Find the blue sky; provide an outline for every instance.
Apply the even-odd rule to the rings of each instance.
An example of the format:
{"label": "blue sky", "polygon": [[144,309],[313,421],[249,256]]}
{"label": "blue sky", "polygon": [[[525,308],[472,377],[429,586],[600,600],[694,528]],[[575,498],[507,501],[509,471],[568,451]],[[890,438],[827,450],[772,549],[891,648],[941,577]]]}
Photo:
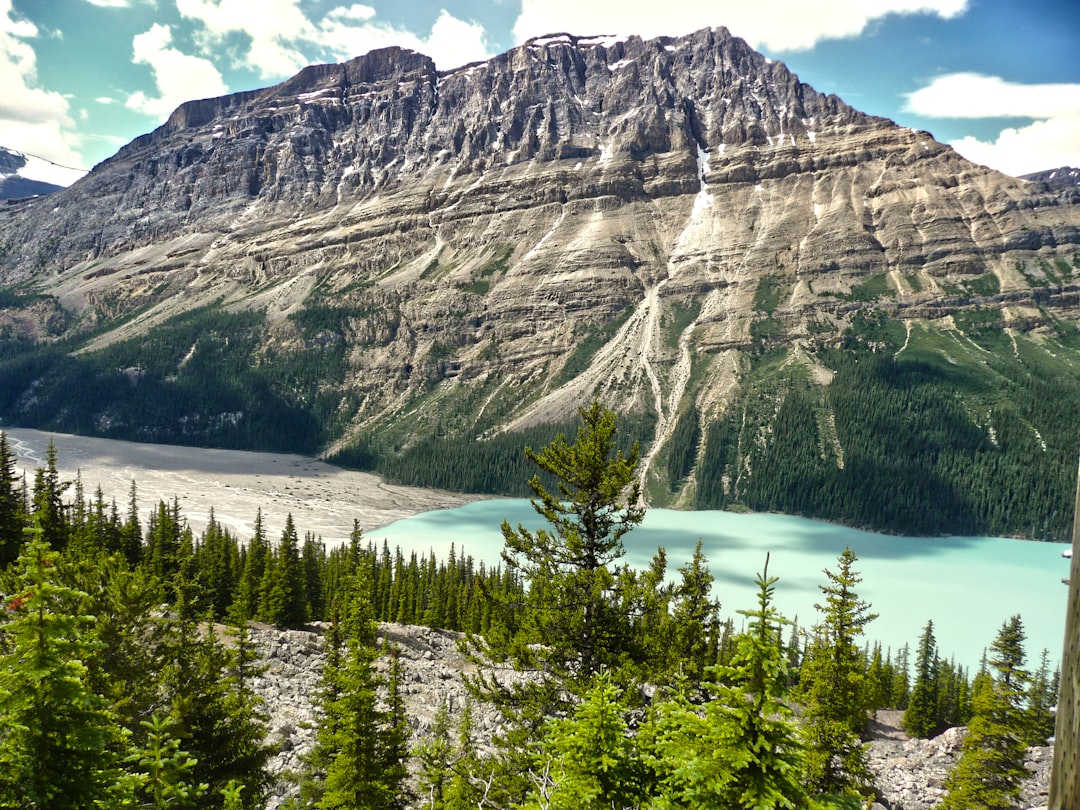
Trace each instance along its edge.
{"label": "blue sky", "polygon": [[309,63],[338,61],[394,43],[430,54],[442,70],[490,56],[545,33],[682,35],[704,27],[724,25],[768,56],[781,60],[819,91],[835,93],[857,108],[933,134],[973,160],[1013,175],[1080,163],[1080,4],[1073,0],[667,0],[366,0],[0,0],[0,144],[69,166],[90,168],[133,138],[158,126],[182,101],[275,84]]}

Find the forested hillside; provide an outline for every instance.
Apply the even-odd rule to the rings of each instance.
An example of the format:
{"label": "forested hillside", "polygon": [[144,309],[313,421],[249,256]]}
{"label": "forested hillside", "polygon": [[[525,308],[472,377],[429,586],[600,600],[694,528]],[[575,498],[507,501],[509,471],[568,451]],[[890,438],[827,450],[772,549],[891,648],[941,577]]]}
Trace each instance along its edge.
{"label": "forested hillside", "polygon": [[[930,622],[914,650],[890,652],[873,643],[873,607],[858,597],[858,559],[848,549],[824,575],[820,613],[810,628],[794,627],[772,604],[778,583],[763,558],[756,604],[722,618],[702,549],[670,579],[663,548],[644,571],[624,564],[622,539],[644,516],[638,501],[640,445],[618,437],[614,415],[596,403],[582,412],[574,441],[563,437],[524,455],[539,475],[528,483],[545,530],[504,525],[504,563],[492,569],[451,553],[446,560],[367,545],[358,526],[349,543],[329,549],[288,520],[280,538],[267,538],[258,519],[252,537],[239,539],[213,521],[196,536],[175,504],[160,503],[143,526],[134,483],[126,509],[59,477],[52,447],[29,488],[20,486],[6,439],[0,432],[0,587],[6,606],[0,630],[0,805],[41,808],[261,808],[270,783],[263,716],[250,682],[258,674],[244,627],[253,619],[285,628],[322,622],[326,652],[317,743],[296,780],[294,807],[566,808],[767,807],[856,807],[876,792],[861,738],[875,709],[904,708],[908,733],[926,737],[954,724],[972,722],[962,758],[947,786],[957,802],[1012,801],[1023,778],[1024,744],[1041,744],[1051,733],[1057,682],[1045,652],[1036,670],[1027,667],[1021,617],[1003,625],[977,674],[956,666],[937,648]],[[461,631],[478,669],[465,677],[473,699],[496,707],[502,720],[496,737],[480,740],[469,711],[441,714],[435,738],[410,740],[394,649],[377,645],[374,625],[379,619]],[[991,752],[1008,768],[988,781],[983,761]],[[217,622],[233,627],[226,636],[206,630]]]}

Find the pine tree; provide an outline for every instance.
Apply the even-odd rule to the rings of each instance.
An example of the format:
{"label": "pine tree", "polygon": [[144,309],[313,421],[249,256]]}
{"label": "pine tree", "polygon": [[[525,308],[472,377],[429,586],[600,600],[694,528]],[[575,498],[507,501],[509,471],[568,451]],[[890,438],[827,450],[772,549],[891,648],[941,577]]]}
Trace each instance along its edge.
{"label": "pine tree", "polygon": [[776,578],[768,576],[768,556],[762,573],[757,576],[758,608],[739,612],[751,621],[746,632],[737,637],[730,665],[715,667],[716,684],[707,684],[713,695],[701,713],[679,699],[673,703],[673,710],[660,706],[653,721],[643,734],[653,749],[652,764],[658,775],[662,807],[714,807],[768,810],[805,807],[809,797],[800,782],[804,751],[786,698],[788,678],[783,640],[785,620],[772,605]]}
{"label": "pine tree", "polygon": [[992,645],[988,663],[994,674],[981,672],[973,689],[973,715],[962,745],[961,756],[946,782],[947,795],[941,806],[942,810],[1008,810],[1015,807],[1020,795],[1022,782],[1031,775],[1024,767],[1026,748],[1023,737],[1025,729],[1024,700],[1028,676],[1023,667],[1025,636],[1020,616],[1013,616],[1000,630]]}
{"label": "pine tree", "polygon": [[86,661],[93,653],[92,619],[76,612],[85,595],[59,584],[57,573],[58,554],[50,550],[38,527],[17,562],[21,569],[17,596],[6,605],[12,617],[5,626],[6,652],[0,656],[0,806],[52,810],[94,807],[96,802],[104,802],[122,780],[116,754],[124,735],[102,700],[89,688]]}
{"label": "pine tree", "polygon": [[303,574],[298,547],[298,538],[291,514],[288,514],[276,553],[264,574],[262,591],[260,595],[260,610],[263,620],[282,628],[299,628],[307,621],[307,608],[303,587]]}
{"label": "pine tree", "polygon": [[902,724],[905,731],[912,736],[922,738],[930,738],[941,730],[938,713],[939,691],[939,664],[936,642],[933,632],[933,621],[928,621],[920,638],[916,653],[915,680],[907,708],[903,716]]}
{"label": "pine tree", "polygon": [[322,704],[323,719],[318,732],[316,748],[311,757],[308,777],[319,783],[308,788],[309,795],[317,796],[314,806],[324,810],[391,810],[405,805],[403,723],[396,684],[390,683],[389,709],[380,705],[379,692],[381,681],[375,669],[376,649],[376,626],[366,594],[369,590],[366,582],[359,580],[351,587],[352,594],[345,603],[344,646],[339,653],[330,654],[324,666]]}
{"label": "pine tree", "polygon": [[25,523],[24,506],[18,484],[15,455],[11,450],[6,434],[0,430],[0,570],[17,560],[24,538],[23,530]]}
{"label": "pine tree", "polygon": [[708,660],[709,632],[716,625],[719,603],[711,597],[711,587],[714,580],[702,549],[702,542],[699,538],[691,560],[679,570],[681,578],[674,592],[672,637],[669,641],[675,650],[675,658],[681,663],[688,678],[696,682],[703,678],[706,666],[714,662]]}
{"label": "pine tree", "polygon": [[579,410],[583,423],[572,445],[561,435],[538,453],[527,447],[526,458],[557,480],[556,492],[549,491],[536,474],[530,481],[533,508],[551,527],[534,531],[504,522],[502,528],[505,545],[503,556],[508,565],[521,571],[530,586],[529,610],[536,640],[544,640],[542,668],[560,678],[587,683],[599,669],[620,664],[619,639],[627,636],[619,627],[627,621],[613,610],[614,565],[624,554],[622,538],[643,519],[636,473],[639,455],[636,444],[628,456],[616,448],[616,417],[595,400],[589,408]]}
{"label": "pine tree", "polygon": [[850,548],[839,556],[837,572],[824,570],[830,584],[820,586],[826,602],[815,606],[823,616],[802,666],[799,695],[804,703],[803,734],[807,749],[805,783],[812,793],[825,795],[840,794],[851,791],[862,793],[869,789],[869,776],[861,735],[869,718],[865,664],[857,642],[865,626],[877,616],[869,611],[869,604],[859,599],[855,589],[861,579],[853,568],[858,559]]}

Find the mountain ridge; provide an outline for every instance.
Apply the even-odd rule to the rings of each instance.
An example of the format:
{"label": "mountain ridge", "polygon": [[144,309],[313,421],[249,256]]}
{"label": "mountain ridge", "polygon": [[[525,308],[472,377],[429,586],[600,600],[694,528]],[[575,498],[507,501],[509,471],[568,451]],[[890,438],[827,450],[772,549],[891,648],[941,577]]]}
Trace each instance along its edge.
{"label": "mountain ridge", "polygon": [[[1018,180],[970,163],[930,136],[863,113],[810,87],[721,28],[680,37],[618,39],[561,34],[535,39],[486,61],[442,73],[422,54],[390,47],[337,65],[312,66],[272,88],[183,104],[158,130],[138,138],[46,205],[29,201],[0,213],[0,282],[15,291],[13,305],[0,310],[0,328],[43,346],[63,346],[62,361],[48,365],[24,345],[0,414],[111,435],[329,453],[376,467],[423,454],[464,456],[547,424],[570,424],[578,406],[595,395],[629,416],[645,441],[643,483],[654,502],[793,508],[752,498],[787,402],[812,412],[799,423],[819,449],[820,475],[848,492],[858,430],[838,416],[836,393],[857,379],[844,351],[959,366],[979,385],[962,393],[973,432],[966,453],[987,453],[999,434],[997,409],[1026,397],[1012,367],[978,368],[982,355],[1019,363],[1028,345],[1072,362],[1073,352],[1046,341],[1073,341],[1080,284],[1080,203],[1044,180]],[[102,400],[80,415],[65,401],[61,374],[89,374]],[[1048,426],[1025,411],[1024,420],[1052,443],[1073,441],[1074,425]],[[716,429],[734,419],[746,426],[726,451]],[[224,390],[208,390],[195,371],[227,375]],[[137,395],[169,404],[149,411],[130,400]],[[820,503],[808,511],[835,519]]]}

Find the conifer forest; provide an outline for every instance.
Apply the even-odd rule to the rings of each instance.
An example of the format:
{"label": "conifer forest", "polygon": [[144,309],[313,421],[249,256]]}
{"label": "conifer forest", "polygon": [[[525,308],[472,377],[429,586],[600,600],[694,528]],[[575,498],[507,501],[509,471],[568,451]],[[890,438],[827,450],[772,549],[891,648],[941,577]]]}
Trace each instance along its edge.
{"label": "conifer forest", "polygon": [[[196,535],[175,503],[159,502],[145,519],[135,482],[122,505],[60,478],[54,446],[31,481],[19,477],[7,438],[0,436],[0,808],[172,808],[248,810],[265,807],[272,785],[264,708],[251,686],[258,669],[248,624],[321,628],[325,653],[315,747],[293,780],[292,808],[529,808],[649,808],[859,808],[876,798],[864,744],[868,723],[879,709],[899,709],[908,735],[929,738],[952,726],[968,726],[961,756],[946,786],[946,809],[1013,807],[1025,777],[1024,749],[1052,737],[1058,679],[1047,652],[1028,657],[1022,616],[1013,616],[991,640],[978,672],[959,666],[936,644],[933,622],[899,651],[874,643],[874,607],[859,597],[859,560],[848,549],[821,575],[819,608],[810,626],[795,626],[773,603],[779,582],[762,555],[756,601],[722,617],[709,561],[700,544],[689,562],[670,575],[663,547],[641,571],[623,561],[623,537],[643,519],[638,490],[639,446],[613,413],[596,402],[581,409],[578,428],[523,454],[534,507],[545,529],[504,524],[502,561],[492,567],[451,551],[445,559],[367,542],[357,524],[349,542],[331,548],[289,519],[279,537],[268,537],[259,514],[251,537],[238,537],[213,520]],[[432,737],[413,739],[401,699],[395,649],[376,635],[379,622],[420,625],[460,633],[462,649],[481,666],[466,678],[472,706],[493,705],[502,721],[494,738],[481,740],[470,711],[440,711]],[[673,476],[685,462],[672,456]]]}

